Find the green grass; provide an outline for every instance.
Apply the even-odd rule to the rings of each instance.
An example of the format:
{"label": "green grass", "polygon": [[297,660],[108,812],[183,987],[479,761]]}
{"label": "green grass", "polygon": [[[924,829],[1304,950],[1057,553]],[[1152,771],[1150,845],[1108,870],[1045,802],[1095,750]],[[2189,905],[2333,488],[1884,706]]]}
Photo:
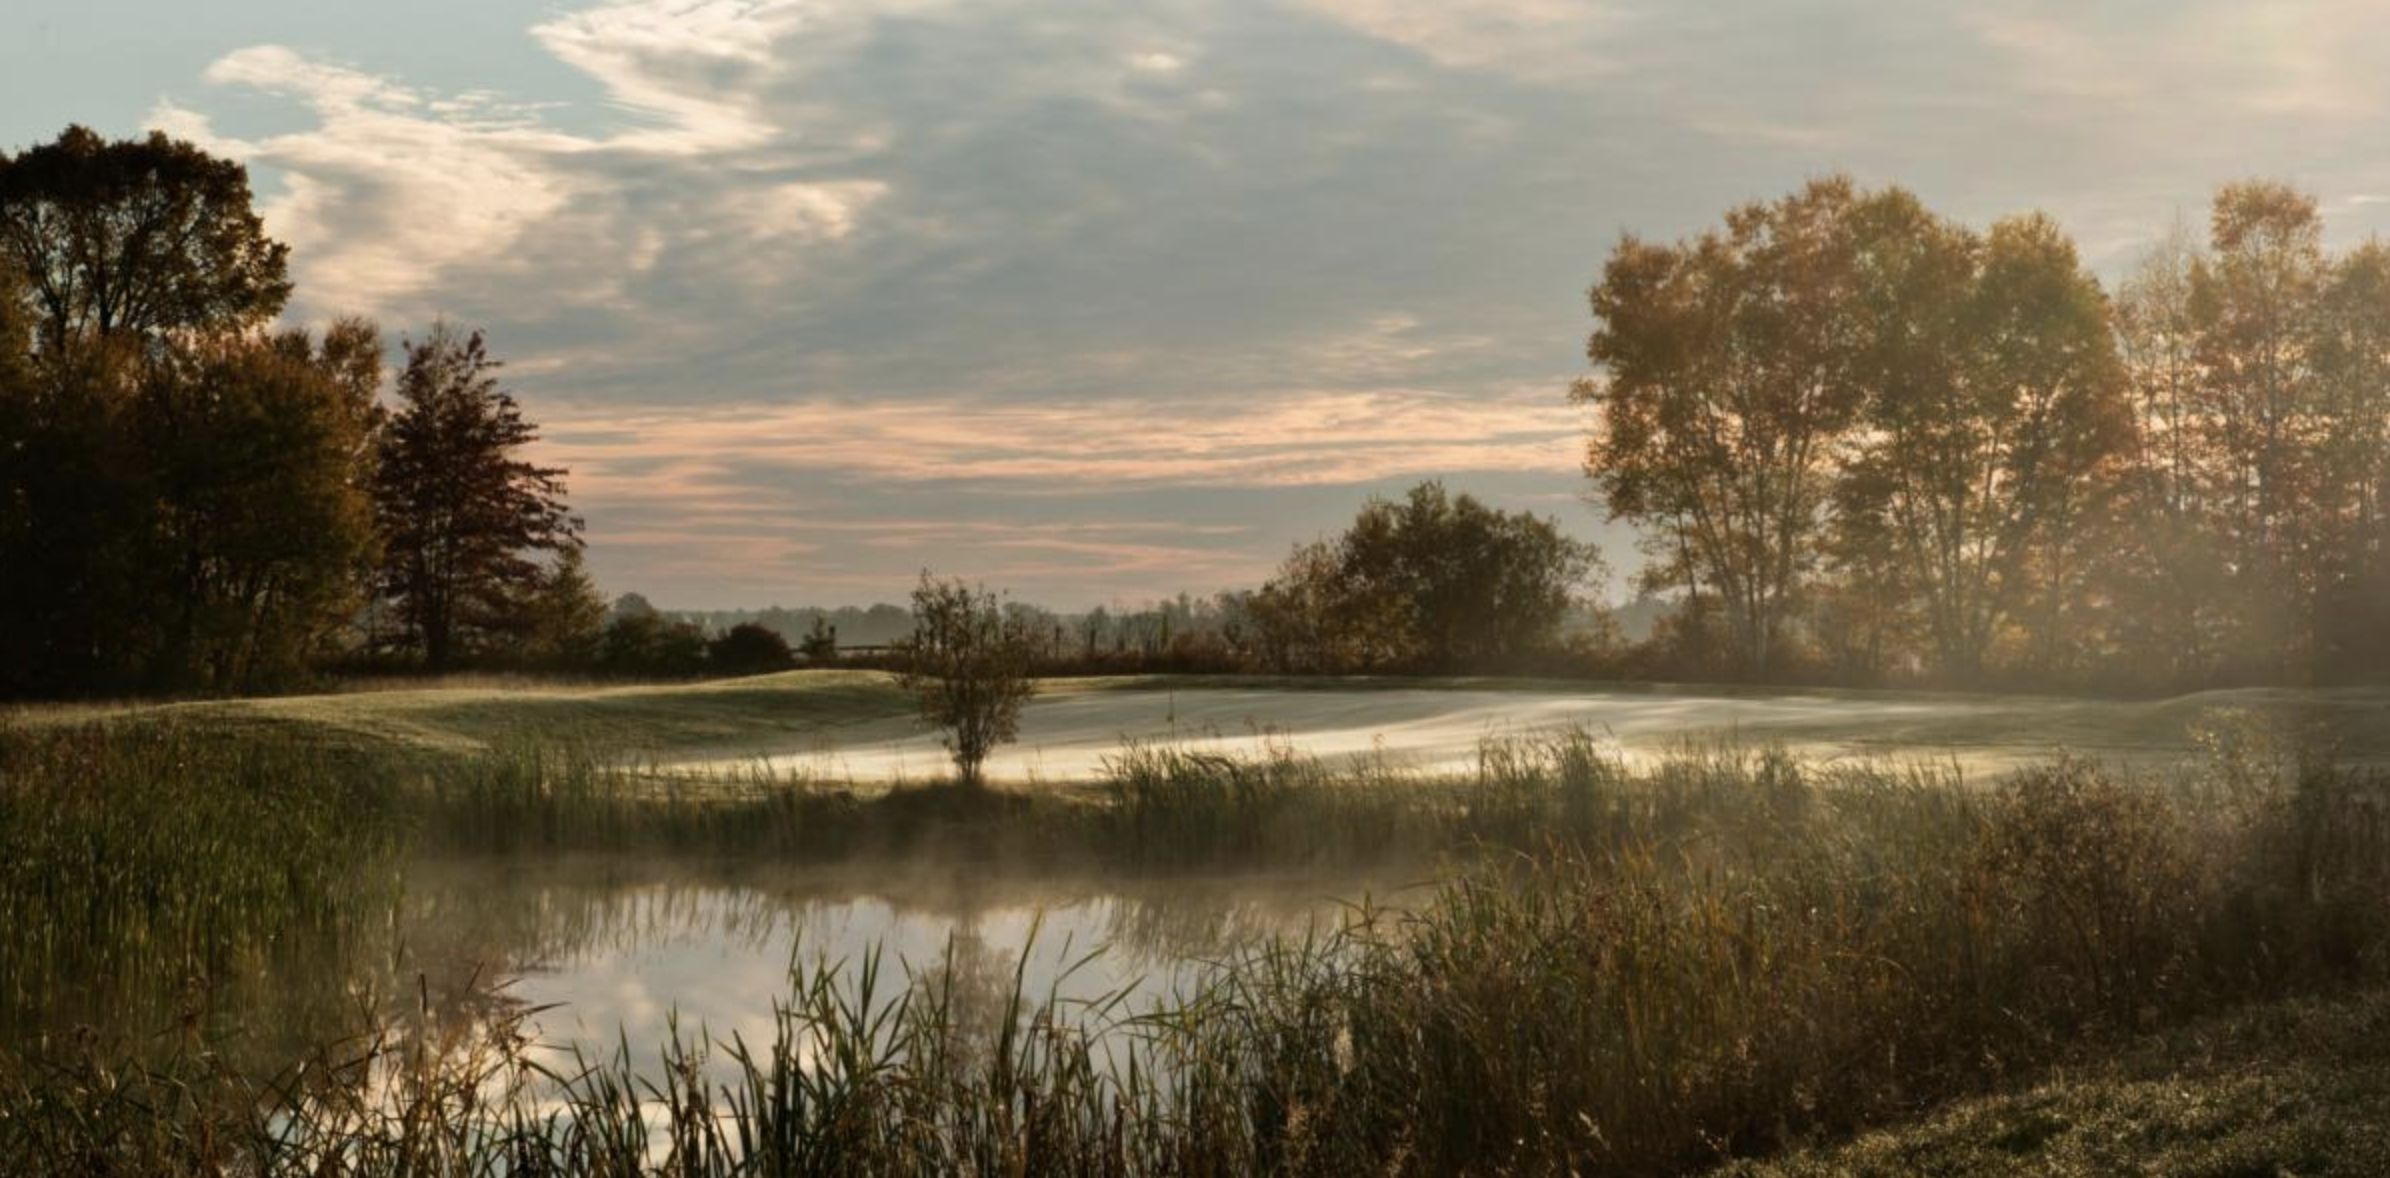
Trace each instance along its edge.
{"label": "green grass", "polygon": [[[1256,715],[1300,740],[1308,709],[1325,694],[1448,691],[1458,704],[1532,692],[1637,703],[1715,698],[1788,704],[1771,718],[1708,736],[1751,744],[1781,744],[1813,757],[1960,757],[1984,773],[2026,765],[2062,750],[2154,764],[2193,752],[2192,734],[2218,716],[2245,714],[2331,742],[2344,763],[2390,763],[2390,691],[2371,689],[2218,691],[2160,700],[2092,700],[2045,696],[1588,683],[1540,680],[1194,676],[1052,680],[1042,686],[1045,702],[1098,695],[1116,700],[1117,728],[1073,711],[1077,727],[1057,752],[1091,739],[1107,746],[1123,732],[1151,731],[1172,708],[1161,701],[1225,689],[1273,694],[1254,703]],[[875,672],[802,671],[702,684],[580,686],[479,679],[311,696],[169,704],[35,706],[0,714],[22,726],[174,723],[253,739],[296,740],[331,756],[415,765],[523,745],[580,745],[678,763],[737,764],[760,757],[869,749],[923,734],[892,678]],[[1029,740],[1037,741],[1041,703],[1030,705]],[[1653,752],[1668,738],[1636,737],[1637,751]],[[1349,723],[1350,707],[1340,701],[1327,722]],[[1688,729],[1706,724],[1697,710],[1682,722]]]}
{"label": "green grass", "polygon": [[875,672],[801,671],[695,684],[616,686],[528,686],[516,684],[400,688],[332,694],[167,704],[41,706],[19,710],[14,719],[23,727],[53,727],[95,722],[116,726],[163,724],[210,730],[244,740],[298,742],[327,752],[414,762],[482,752],[499,745],[526,743],[585,744],[651,752],[727,749],[735,753],[769,743],[802,741],[853,727],[903,721],[911,707],[889,676]]}
{"label": "green grass", "polygon": [[[195,1017],[216,990],[253,992],[275,986],[277,974],[307,966],[380,919],[396,896],[399,854],[405,840],[394,777],[356,769],[330,774],[308,749],[288,742],[229,739],[225,734],[165,726],[103,731],[89,727],[0,732],[0,1035],[64,1027],[81,1018]],[[27,1026],[34,1011],[49,1011],[49,1028]]]}

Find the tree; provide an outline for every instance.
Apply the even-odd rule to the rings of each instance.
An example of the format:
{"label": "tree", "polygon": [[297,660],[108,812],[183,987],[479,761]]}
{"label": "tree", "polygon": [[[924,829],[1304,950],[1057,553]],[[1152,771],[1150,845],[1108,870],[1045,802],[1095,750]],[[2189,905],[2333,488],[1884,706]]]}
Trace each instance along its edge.
{"label": "tree", "polygon": [[493,374],[500,364],[488,355],[481,332],[460,336],[442,323],[422,342],[406,344],[406,365],[397,382],[399,408],[383,432],[375,484],[375,509],[386,549],[379,582],[432,670],[445,670],[479,633],[508,624],[524,592],[536,584],[541,568],[527,554],[575,545],[582,523],[566,510],[562,469],[536,466],[515,455],[538,435]]}
{"label": "tree", "polygon": [[2137,673],[2167,683],[2200,682],[2214,671],[2225,643],[2227,565],[2214,536],[2216,480],[2203,416],[2194,280],[2205,261],[2190,228],[2178,221],[2125,279],[2115,300],[2115,334],[2135,416],[2120,502],[2105,531],[2109,557],[2102,567],[2108,597],[2133,602],[2132,609],[2118,611],[2119,645],[2144,664]]}
{"label": "tree", "polygon": [[984,760],[996,746],[1016,739],[1021,711],[1036,689],[1031,670],[1038,636],[1016,617],[1008,616],[1002,597],[958,580],[937,580],[925,570],[911,598],[916,631],[903,646],[899,682],[914,697],[922,718],[942,731],[962,785],[980,787]]}
{"label": "tree", "polygon": [[16,690],[64,691],[186,685],[236,687],[287,673],[354,587],[353,493],[372,391],[378,352],[350,346],[360,325],[335,326],[316,355],[304,336],[253,334],[288,298],[284,247],[264,237],[240,166],[163,137],[112,143],[72,126],[54,142],[0,159],[0,297],[7,304],[0,378],[0,568],[0,683]]}
{"label": "tree", "polygon": [[830,624],[826,615],[816,613],[800,644],[800,651],[808,665],[819,666],[835,663],[838,656],[838,641],[836,628]]}
{"label": "tree", "polygon": [[2316,318],[2308,334],[2316,383],[2317,435],[2314,442],[2311,514],[2318,532],[2313,538],[2318,671],[2335,680],[2382,673],[2385,652],[2390,652],[2390,246],[2373,239],[2335,261],[2316,308]]}
{"label": "tree", "polygon": [[[1260,648],[1269,667],[1279,671],[1340,669],[1359,660],[1342,646],[1346,625],[1338,616],[1341,597],[1339,561],[1335,550],[1325,539],[1295,545],[1276,574],[1255,595],[1250,606]],[[1091,648],[1100,609],[1088,615]]]}
{"label": "tree", "polygon": [[1866,392],[1862,441],[1846,462],[1837,489],[1838,532],[1863,533],[1889,548],[1917,602],[1937,667],[1962,682],[1980,677],[1992,646],[2025,603],[2036,595],[2051,608],[2037,621],[2044,637],[2056,636],[2074,554],[2069,550],[2098,491],[2095,477],[2126,444],[2130,424],[2103,294],[2055,223],[2038,214],[2002,220],[1981,238],[1926,211],[1911,195],[1895,190],[1870,199],[1856,219],[1864,277],[1858,293],[1856,377]]}
{"label": "tree", "polygon": [[707,645],[707,664],[713,674],[724,676],[745,676],[785,671],[794,666],[795,656],[785,638],[776,631],[752,621],[735,625]]}
{"label": "tree", "polygon": [[1849,178],[1833,176],[1771,204],[1749,204],[1728,212],[1724,226],[1675,245],[1655,245],[1628,235],[1616,246],[1590,299],[1597,326],[1587,355],[1606,375],[1576,382],[1571,398],[1597,410],[1585,466],[1611,516],[1643,527],[1660,575],[1718,599],[1741,673],[1766,677],[1779,669],[1803,582],[1817,563],[1838,460],[1866,399],[1851,371],[1852,295],[1858,276],[1852,217],[1862,198]]}
{"label": "tree", "polygon": [[1598,562],[1593,548],[1564,536],[1552,520],[1491,509],[1467,494],[1452,497],[1438,480],[1418,484],[1400,502],[1372,499],[1337,545],[1340,574],[1334,582],[1347,601],[1333,613],[1359,634],[1375,634],[1391,661],[1436,668],[1492,667],[1554,645],[1560,624]]}
{"label": "tree", "polygon": [[609,607],[586,568],[584,549],[578,543],[562,546],[520,607],[525,622],[523,658],[533,665],[555,668],[586,668],[599,662]]}
{"label": "tree", "polygon": [[2199,418],[2205,428],[2217,507],[2217,541],[2228,565],[2237,646],[2252,671],[2279,678],[2299,675],[2314,649],[2311,625],[2316,597],[2312,546],[2321,538],[2314,483],[2320,421],[2311,332],[2329,271],[2321,246],[2321,218],[2314,199],[2282,183],[2253,181],[2224,186],[2214,200],[2210,259],[2194,271],[2192,292],[2201,372]]}
{"label": "tree", "polygon": [[261,221],[253,211],[245,168],[154,131],[146,139],[110,142],[82,126],[69,126],[56,141],[0,159],[0,249],[25,276],[45,347],[64,350],[81,338],[119,334],[143,335],[256,326],[276,315],[290,295],[286,246],[265,236]]}
{"label": "tree", "polygon": [[157,638],[147,661],[152,682],[244,691],[291,681],[303,672],[330,636],[349,622],[362,600],[376,553],[372,506],[363,475],[378,383],[379,335],[368,323],[344,320],[315,342],[302,330],[272,336],[216,335],[176,344],[148,366],[135,411],[136,449],[145,456],[156,499],[145,565],[159,605],[148,613]]}
{"label": "tree", "polygon": [[617,612],[606,627],[601,644],[600,665],[615,675],[678,678],[697,676],[704,671],[707,651],[704,631],[694,623],[666,616],[652,610]]}

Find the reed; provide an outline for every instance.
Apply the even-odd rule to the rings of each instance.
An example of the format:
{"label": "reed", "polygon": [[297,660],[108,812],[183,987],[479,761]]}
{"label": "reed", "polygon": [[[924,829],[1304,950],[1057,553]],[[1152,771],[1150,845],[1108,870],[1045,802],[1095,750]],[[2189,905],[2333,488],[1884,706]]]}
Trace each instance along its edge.
{"label": "reed", "polygon": [[[2306,763],[2127,778],[2063,758],[2004,782],[1968,783],[1938,768],[1813,767],[1779,755],[1710,750],[1635,769],[1568,738],[1492,748],[1476,774],[1399,794],[1392,778],[1343,778],[1285,755],[1238,763],[1131,750],[1107,795],[1078,804],[1053,844],[1134,836],[1138,852],[1195,861],[1259,843],[1264,853],[1343,854],[1381,836],[1478,847],[1433,897],[1402,913],[1361,909],[1335,930],[1232,953],[1181,999],[1147,1010],[1026,993],[1016,973],[987,1018],[951,972],[897,979],[878,961],[796,963],[769,1043],[677,1035],[660,1053],[545,1062],[504,1016],[443,1037],[372,1023],[364,1037],[322,1047],[274,1082],[250,1083],[202,1049],[169,1059],[0,1060],[0,1157],[61,1158],[48,1173],[328,1174],[1649,1174],[1682,1172],[1841,1135],[2036,1074],[2049,1064],[2250,1002],[2379,985],[2390,962],[2390,779]],[[1324,820],[1353,824],[1362,834],[1300,831]]]}

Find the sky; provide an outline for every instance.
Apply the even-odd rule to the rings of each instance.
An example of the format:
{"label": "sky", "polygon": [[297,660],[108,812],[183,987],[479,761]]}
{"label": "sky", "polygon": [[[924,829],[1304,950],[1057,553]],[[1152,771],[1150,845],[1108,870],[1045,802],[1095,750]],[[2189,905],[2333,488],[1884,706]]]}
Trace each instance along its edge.
{"label": "sky", "polygon": [[924,567],[1069,608],[1258,584],[1293,544],[1339,527],[1366,500],[1432,477],[1501,507],[1545,514],[1631,568],[1634,538],[1587,501],[1570,380],[1585,374],[1586,291],[1622,232],[1671,240],[1830,170],[1913,188],[1934,208],[1978,224],[2031,208],[2058,216],[2102,275],[2120,274],[2180,217],[2197,224],[2216,184],[2256,174],[2292,180],[2320,198],[2335,243],[2390,229],[2390,6],[2367,0],[1917,3],[1913,0],[1155,0],[620,0],[519,4],[482,0],[12,0],[0,51],[0,150],[43,142],[74,121],[117,136],[157,127],[249,164],[268,231],[293,246],[296,322],[365,313],[397,339],[444,319],[484,330],[583,516],[599,582],[674,609],[899,601]]}

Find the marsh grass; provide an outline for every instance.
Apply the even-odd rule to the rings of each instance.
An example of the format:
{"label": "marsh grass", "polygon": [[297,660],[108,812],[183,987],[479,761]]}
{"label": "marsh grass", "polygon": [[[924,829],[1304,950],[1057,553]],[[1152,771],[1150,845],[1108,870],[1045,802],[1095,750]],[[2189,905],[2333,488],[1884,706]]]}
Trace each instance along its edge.
{"label": "marsh grass", "polygon": [[233,740],[173,724],[112,728],[0,729],[0,986],[0,1028],[23,1031],[22,1012],[47,1012],[53,1023],[115,1011],[144,994],[157,999],[137,1012],[159,1020],[188,1017],[207,1004],[219,983],[267,983],[287,965],[321,955],[381,919],[395,894],[403,835],[396,819],[394,781],[354,767],[334,774],[304,748],[282,743]]}
{"label": "marsh grass", "polygon": [[[399,785],[391,803],[431,840],[504,825],[541,845],[671,838],[688,847],[800,848],[873,827],[930,831],[969,824],[988,842],[1179,869],[1264,857],[1331,859],[1411,846],[1465,854],[1440,890],[1405,913],[1360,909],[1333,931],[1231,952],[1195,990],[1152,1010],[1027,995],[1017,972],[992,1017],[968,1016],[953,976],[897,982],[874,960],[796,965],[769,1044],[677,1034],[657,1058],[543,1059],[504,1013],[463,1021],[470,1033],[393,1035],[386,1021],[255,1084],[202,1045],[162,1060],[91,1044],[71,1058],[0,1060],[0,1157],[63,1158],[50,1173],[333,1174],[1668,1174],[1840,1136],[2034,1075],[2049,1064],[2250,1002],[2381,983],[2390,949],[2390,779],[2279,757],[2232,755],[2160,781],[2063,759],[2001,782],[1969,783],[1945,767],[1812,766],[1778,753],[1709,748],[1633,769],[1580,733],[1489,745],[1474,774],[1431,780],[1329,771],[1288,751],[1231,761],[1161,749],[1124,750],[1104,788],[1079,797],[988,801],[965,813],[942,794],[861,799],[804,782],[752,780],[728,798],[679,795],[633,767],[567,754],[522,754],[446,783]],[[107,903],[136,912],[129,889],[110,884]]]}

